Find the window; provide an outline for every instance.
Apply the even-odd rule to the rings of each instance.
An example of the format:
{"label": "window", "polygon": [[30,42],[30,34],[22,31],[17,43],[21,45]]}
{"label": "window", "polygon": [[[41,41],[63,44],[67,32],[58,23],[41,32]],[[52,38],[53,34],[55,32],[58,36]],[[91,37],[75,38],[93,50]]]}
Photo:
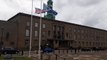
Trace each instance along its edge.
{"label": "window", "polygon": [[82,42],[83,47],[84,46],[84,42]]}
{"label": "window", "polygon": [[15,42],[11,41],[10,44],[10,45],[14,46],[12,45],[15,45]]}
{"label": "window", "polygon": [[43,28],[46,28],[46,26],[47,25],[43,24]]}
{"label": "window", "polygon": [[59,26],[59,30],[61,30],[61,26]]}
{"label": "window", "polygon": [[30,26],[30,22],[27,22],[27,26]]}
{"label": "window", "polygon": [[80,44],[80,40],[78,43]]}
{"label": "window", "polygon": [[64,31],[64,26],[62,26],[62,31]]}
{"label": "window", "polygon": [[91,46],[91,42],[89,42],[90,47]]}
{"label": "window", "polygon": [[67,32],[66,35],[67,39],[69,36],[69,34]]}
{"label": "window", "polygon": [[38,35],[38,31],[35,31],[35,37],[39,36]]}
{"label": "window", "polygon": [[35,27],[38,27],[38,23],[35,23]]}
{"label": "window", "polygon": [[60,30],[60,26],[57,26],[57,30],[59,31]]}
{"label": "window", "polygon": [[2,45],[4,45],[4,42],[2,40],[0,43]]}
{"label": "window", "polygon": [[60,39],[61,38],[61,34],[59,30],[57,33],[57,38]]}
{"label": "window", "polygon": [[54,25],[53,28],[53,30],[56,30],[56,25]]}
{"label": "window", "polygon": [[6,34],[6,40],[8,41],[10,34],[8,31]]}
{"label": "window", "polygon": [[48,31],[48,36],[50,36],[50,31]]}
{"label": "window", "polygon": [[29,40],[27,38],[25,41],[25,46],[28,47],[29,45]]}
{"label": "window", "polygon": [[44,36],[46,35],[44,31],[42,34],[42,37],[46,37]]}
{"label": "window", "polygon": [[29,36],[29,30],[27,28],[26,32],[26,36]]}
{"label": "window", "polygon": [[73,32],[76,32],[76,29],[74,29]]}
{"label": "window", "polygon": [[55,41],[56,44],[59,42]]}
{"label": "window", "polygon": [[[37,46],[38,44],[38,40],[34,40],[33,45],[34,43],[34,46]],[[34,47],[36,48],[38,47]]]}

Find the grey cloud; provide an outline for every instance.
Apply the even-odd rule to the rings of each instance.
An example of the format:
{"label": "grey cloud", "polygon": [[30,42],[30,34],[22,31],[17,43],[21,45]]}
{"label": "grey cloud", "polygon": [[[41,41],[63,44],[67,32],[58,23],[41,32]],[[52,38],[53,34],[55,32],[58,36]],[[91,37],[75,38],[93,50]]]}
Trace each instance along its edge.
{"label": "grey cloud", "polygon": [[[1,0],[0,2],[3,2],[1,3],[2,7],[1,5],[0,8],[3,8],[1,9],[0,10],[0,14],[1,18],[0,19],[7,20],[8,19],[19,12],[24,12],[24,10],[27,14],[26,10],[28,9],[25,9],[21,6],[24,6],[20,4],[21,2],[17,0]],[[20,3],[19,4],[19,2],[20,2]],[[5,16],[5,17],[4,18],[4,16]]]}
{"label": "grey cloud", "polygon": [[86,20],[83,24],[85,25],[92,26],[96,25],[100,23],[100,20],[99,22],[100,18],[98,17],[91,17],[93,18],[86,19]]}
{"label": "grey cloud", "polygon": [[[58,21],[59,20],[60,20],[73,23],[80,24],[84,25],[97,27],[102,28],[102,26],[99,25],[103,25],[103,29],[104,28],[107,29],[106,25],[107,27],[107,24],[103,22],[100,21],[102,20],[106,22],[107,22],[107,13],[106,15],[107,11],[107,6],[106,8],[107,4],[107,0],[53,0],[54,2],[54,11],[55,9],[58,13],[57,17],[56,15]],[[31,0],[0,0],[0,5],[2,1],[3,3],[1,4],[5,6],[0,6],[0,8],[4,7],[6,8],[0,9],[0,17],[1,15],[2,19],[6,19],[7,20],[6,18],[8,18],[14,15],[18,12],[21,12],[30,13],[30,8],[31,10],[30,6],[31,8],[31,3],[28,3],[32,1]],[[34,2],[35,7],[37,7],[39,5],[40,1],[41,0],[33,0]],[[45,2],[46,4],[46,0],[42,0]],[[9,11],[6,11],[7,10]]]}
{"label": "grey cloud", "polygon": [[3,0],[5,4],[9,7],[14,8],[20,8],[20,6],[17,2],[16,0]]}
{"label": "grey cloud", "polygon": [[105,21],[102,21],[98,24],[94,25],[94,27],[102,29],[106,29],[107,31],[107,20],[103,20]]}
{"label": "grey cloud", "polygon": [[74,0],[76,1],[78,5],[83,6],[89,6],[97,4],[101,2],[102,1],[104,0]]}
{"label": "grey cloud", "polygon": [[69,0],[68,4],[71,5],[75,5],[82,6],[86,7],[84,6],[91,6],[102,2],[103,1],[105,0]]}
{"label": "grey cloud", "polygon": [[[58,13],[57,19],[69,22],[78,24],[85,25],[93,27],[97,27],[97,25],[103,25],[106,26],[107,24],[102,23],[102,19],[104,21],[107,21],[106,18],[107,20],[107,16],[103,14],[107,13],[106,10],[107,12],[107,6],[106,8],[107,3],[106,5],[107,1],[105,0],[70,0],[66,2],[68,3],[64,3],[63,4],[64,0],[61,0],[61,2],[56,2],[58,1],[55,2],[56,6],[56,8],[59,14]],[[101,28],[103,27],[99,26],[99,28]]]}

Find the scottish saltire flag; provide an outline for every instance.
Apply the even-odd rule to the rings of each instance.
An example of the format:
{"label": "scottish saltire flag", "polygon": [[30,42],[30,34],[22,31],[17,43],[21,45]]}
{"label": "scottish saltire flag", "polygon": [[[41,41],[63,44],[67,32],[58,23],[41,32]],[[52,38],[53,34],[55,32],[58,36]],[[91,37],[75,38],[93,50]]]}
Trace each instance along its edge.
{"label": "scottish saltire flag", "polygon": [[49,7],[44,3],[43,4],[43,10],[46,12],[53,13],[51,14],[57,15],[58,13]]}
{"label": "scottish saltire flag", "polygon": [[43,10],[47,10],[47,6],[44,2],[43,5]]}
{"label": "scottish saltire flag", "polygon": [[45,13],[47,11],[37,8],[35,8],[35,13],[40,14],[41,13]]}
{"label": "scottish saltire flag", "polygon": [[46,11],[55,15],[59,14],[57,12],[53,10],[48,10],[50,11]]}
{"label": "scottish saltire flag", "polygon": [[43,10],[47,11],[52,10],[50,7],[48,7],[44,2],[43,5]]}

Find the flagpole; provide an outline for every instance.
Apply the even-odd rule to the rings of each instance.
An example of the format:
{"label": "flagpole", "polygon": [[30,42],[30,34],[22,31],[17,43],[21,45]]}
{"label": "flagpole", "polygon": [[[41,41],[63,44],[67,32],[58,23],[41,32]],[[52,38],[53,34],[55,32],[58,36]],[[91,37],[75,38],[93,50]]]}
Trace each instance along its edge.
{"label": "flagpole", "polygon": [[31,57],[31,53],[32,43],[32,28],[33,16],[33,0],[32,0],[31,7],[31,17],[30,30],[30,38],[29,51],[29,57]]}
{"label": "flagpole", "polygon": [[[42,25],[42,13],[40,13],[40,20],[39,33],[39,45],[38,56],[38,60],[41,60],[41,33],[42,29],[41,31],[42,27],[41,29]],[[40,7],[42,10],[42,0],[41,0]]]}

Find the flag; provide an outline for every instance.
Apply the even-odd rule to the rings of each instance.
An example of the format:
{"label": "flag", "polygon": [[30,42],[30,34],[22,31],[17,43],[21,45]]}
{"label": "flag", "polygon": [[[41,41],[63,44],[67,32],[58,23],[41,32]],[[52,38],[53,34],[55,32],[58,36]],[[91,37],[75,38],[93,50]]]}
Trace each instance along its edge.
{"label": "flag", "polygon": [[44,3],[43,4],[43,10],[47,11],[46,12],[50,10],[53,10]]}
{"label": "flag", "polygon": [[43,5],[43,10],[47,10],[47,6],[44,2]]}
{"label": "flag", "polygon": [[48,10],[50,11],[46,11],[53,14],[53,15],[57,15],[58,13],[57,12],[53,10]]}
{"label": "flag", "polygon": [[35,8],[35,13],[40,14],[41,13],[45,13],[47,11],[37,8]]}
{"label": "flag", "polygon": [[51,14],[57,15],[58,13],[49,7],[44,3],[43,4],[43,10],[46,12],[53,13]]}

